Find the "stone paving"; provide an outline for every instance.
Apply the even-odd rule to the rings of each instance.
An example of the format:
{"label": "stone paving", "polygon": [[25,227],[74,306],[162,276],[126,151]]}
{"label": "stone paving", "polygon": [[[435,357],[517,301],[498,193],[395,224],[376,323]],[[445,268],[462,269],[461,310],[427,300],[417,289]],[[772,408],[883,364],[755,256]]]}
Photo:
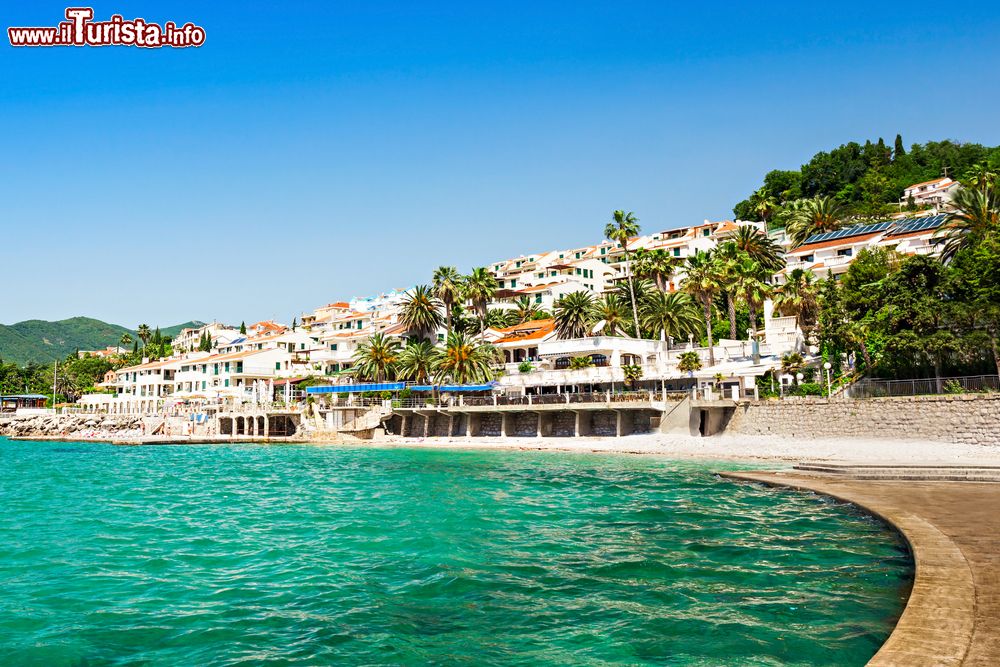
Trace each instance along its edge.
{"label": "stone paving", "polygon": [[826,477],[800,472],[743,472],[723,474],[730,478],[814,491],[859,505],[895,526],[909,542],[917,565],[911,597],[893,633],[868,665],[883,667],[909,667],[961,665],[1000,666],[1000,484],[988,483],[933,481],[876,481]]}

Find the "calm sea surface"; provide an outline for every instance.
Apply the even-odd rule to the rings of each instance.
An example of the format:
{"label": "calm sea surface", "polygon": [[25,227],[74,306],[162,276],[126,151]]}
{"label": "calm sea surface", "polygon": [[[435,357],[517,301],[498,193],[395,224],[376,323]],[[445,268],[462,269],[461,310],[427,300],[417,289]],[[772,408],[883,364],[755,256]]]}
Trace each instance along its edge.
{"label": "calm sea surface", "polygon": [[92,444],[12,442],[0,438],[0,665],[254,665],[377,664],[664,665],[863,665],[887,637],[903,605],[911,574],[910,558],[894,533],[850,508],[812,496],[730,483],[716,477],[711,466],[643,458],[520,452],[478,452],[303,446],[227,446],[121,447]]}

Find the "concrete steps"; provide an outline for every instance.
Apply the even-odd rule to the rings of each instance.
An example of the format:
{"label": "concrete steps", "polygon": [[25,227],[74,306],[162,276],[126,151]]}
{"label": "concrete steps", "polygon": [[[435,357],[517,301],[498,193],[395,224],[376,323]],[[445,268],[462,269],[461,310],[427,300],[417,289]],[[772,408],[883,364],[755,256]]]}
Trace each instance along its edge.
{"label": "concrete steps", "polygon": [[982,464],[955,465],[951,464],[838,463],[814,462],[802,462],[792,467],[798,471],[862,480],[935,481],[1000,482],[1000,465]]}

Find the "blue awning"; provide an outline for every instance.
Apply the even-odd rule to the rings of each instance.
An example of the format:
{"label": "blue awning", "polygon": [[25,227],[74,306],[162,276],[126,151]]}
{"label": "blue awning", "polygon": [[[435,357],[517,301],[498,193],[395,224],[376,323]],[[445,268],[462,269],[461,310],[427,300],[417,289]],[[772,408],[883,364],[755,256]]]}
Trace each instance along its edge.
{"label": "blue awning", "polygon": [[306,392],[310,394],[349,393],[360,393],[370,391],[398,391],[405,388],[405,382],[393,382],[391,383],[374,383],[358,384],[315,386],[306,388]]}
{"label": "blue awning", "polygon": [[438,386],[432,385],[413,385],[409,388],[414,391],[434,391],[435,389],[442,392],[479,392],[490,391],[496,387],[497,383],[469,385],[442,385]]}

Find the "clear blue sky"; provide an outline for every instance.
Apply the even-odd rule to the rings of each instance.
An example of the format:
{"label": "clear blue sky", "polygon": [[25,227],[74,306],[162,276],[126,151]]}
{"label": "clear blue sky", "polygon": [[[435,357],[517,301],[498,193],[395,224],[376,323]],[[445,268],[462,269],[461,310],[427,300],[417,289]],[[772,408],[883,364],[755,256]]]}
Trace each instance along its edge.
{"label": "clear blue sky", "polygon": [[[813,154],[848,141],[902,133],[906,144],[944,138],[1000,145],[1000,5],[986,2],[827,3],[503,2],[94,2],[98,20],[117,12],[159,23],[194,21],[208,31],[201,49],[70,48],[20,49],[0,45],[0,116],[4,156],[0,163],[0,255],[7,287],[0,298],[0,323],[85,315],[131,326],[216,318],[233,322],[290,317],[332,300],[428,281],[433,267],[452,263],[464,271],[500,258],[596,241],[613,208],[634,209],[647,231],[732,216],[731,206],[752,191],[769,168],[796,168]],[[4,26],[56,25],[66,5],[43,1],[4,6]]]}

